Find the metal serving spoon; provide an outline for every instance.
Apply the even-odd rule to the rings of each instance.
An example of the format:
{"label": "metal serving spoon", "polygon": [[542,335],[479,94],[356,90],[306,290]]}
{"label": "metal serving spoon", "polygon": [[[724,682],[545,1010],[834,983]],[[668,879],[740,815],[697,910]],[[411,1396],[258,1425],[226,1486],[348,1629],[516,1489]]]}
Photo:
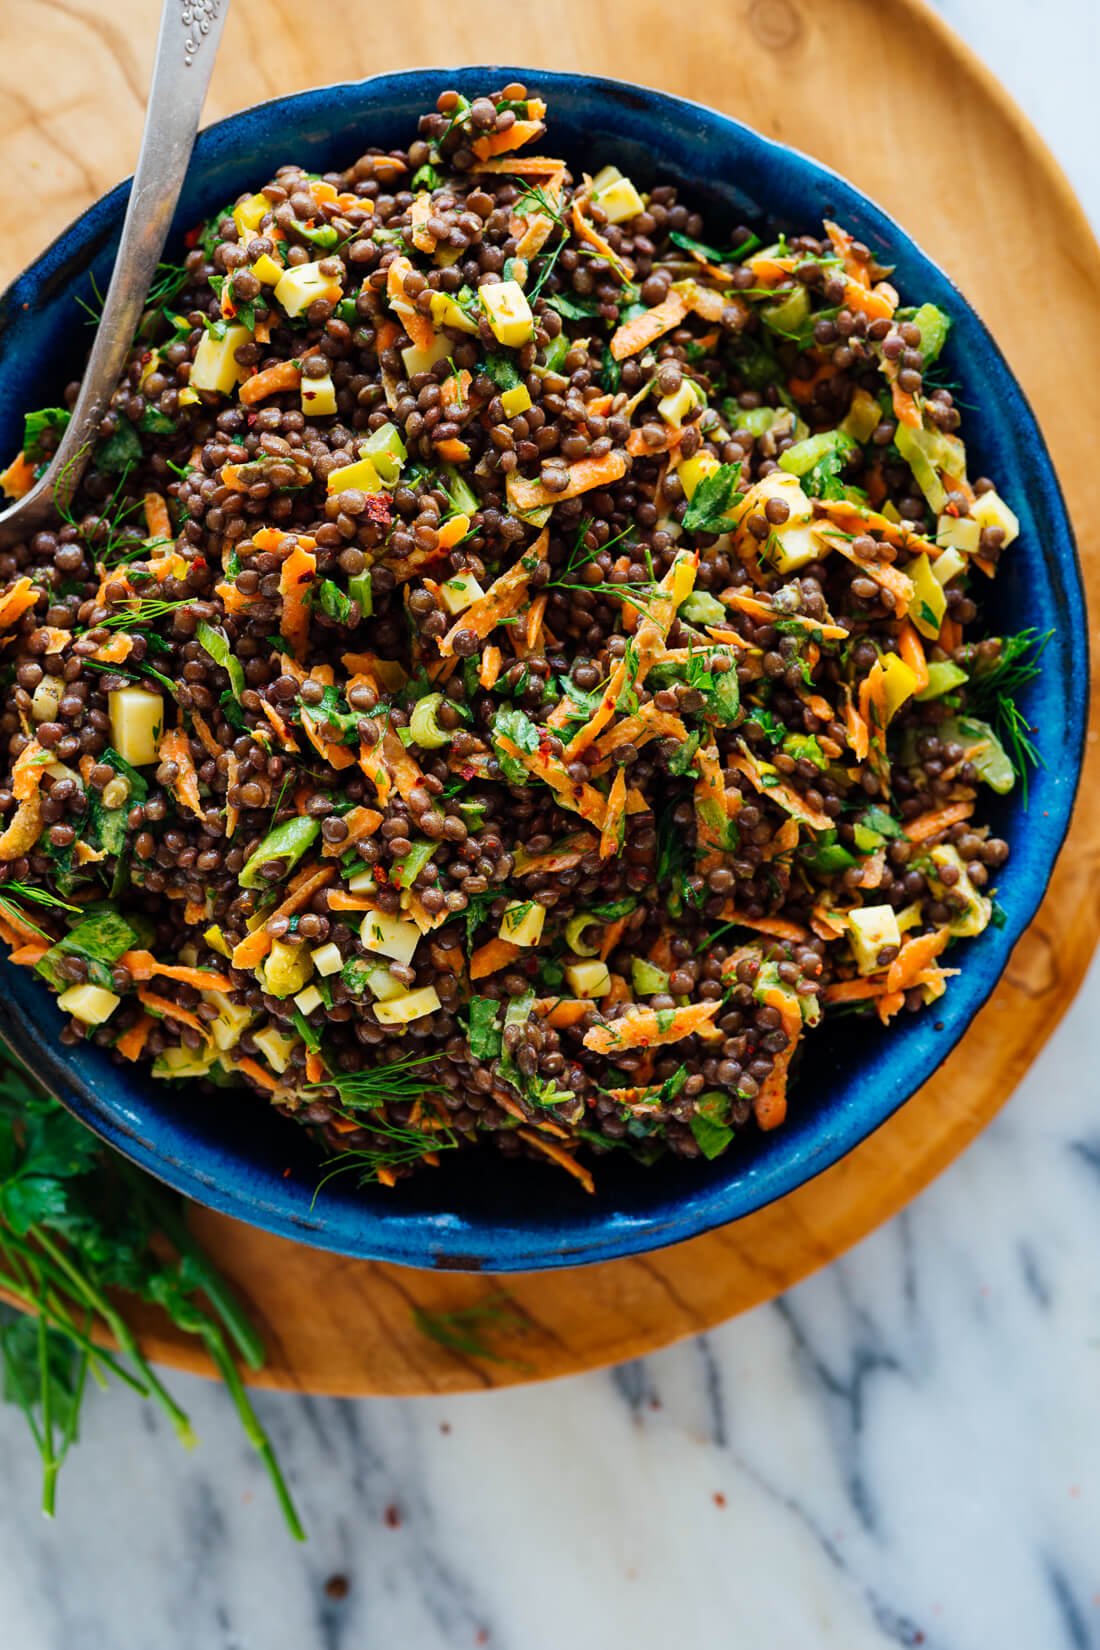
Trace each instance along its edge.
{"label": "metal serving spoon", "polygon": [[140,151],[111,280],[76,404],[55,454],[44,474],[24,496],[0,513],[0,548],[7,548],[53,523],[74,495],[91,456],[98,429],[125,364],[170,227],[186,173],[230,0],[164,0]]}

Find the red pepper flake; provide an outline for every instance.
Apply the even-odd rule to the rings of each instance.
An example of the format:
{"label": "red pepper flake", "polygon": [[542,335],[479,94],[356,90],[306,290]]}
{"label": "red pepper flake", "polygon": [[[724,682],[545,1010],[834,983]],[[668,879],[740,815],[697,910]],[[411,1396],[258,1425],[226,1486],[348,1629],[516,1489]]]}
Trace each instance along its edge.
{"label": "red pepper flake", "polygon": [[724,1509],[727,1505],[727,1498],[723,1492],[718,1491],[713,1493],[713,1500],[716,1507]]}
{"label": "red pepper flake", "polygon": [[197,226],[186,232],[184,243],[187,249],[192,249],[198,244],[201,233],[201,226]]}
{"label": "red pepper flake", "polygon": [[391,1529],[396,1529],[401,1527],[402,1521],[400,1510],[395,1504],[390,1504],[385,1508],[383,1516],[384,1522],[387,1527]]}
{"label": "red pepper flake", "polygon": [[368,520],[377,525],[388,527],[392,521],[392,502],[388,495],[382,494],[371,494],[366,496],[366,503],[365,514]]}

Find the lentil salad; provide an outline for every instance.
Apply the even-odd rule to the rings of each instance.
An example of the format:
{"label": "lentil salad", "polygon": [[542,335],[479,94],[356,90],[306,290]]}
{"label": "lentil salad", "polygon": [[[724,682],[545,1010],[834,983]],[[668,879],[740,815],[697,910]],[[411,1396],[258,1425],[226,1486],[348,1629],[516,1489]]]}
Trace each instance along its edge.
{"label": "lentil salad", "polygon": [[[471,1139],[554,1159],[591,1187],[584,1157],[624,1145],[637,1156],[721,1154],[741,1129],[782,1122],[791,1060],[821,1014],[864,1007],[886,1022],[946,989],[945,949],[992,919],[987,883],[1008,849],[973,819],[980,782],[1004,791],[1016,776],[995,726],[1012,674],[1029,671],[1027,637],[971,642],[973,570],[990,576],[1017,523],[990,483],[968,480],[956,406],[934,370],[950,319],[930,306],[905,310],[884,269],[838,226],[766,245],[746,228],[717,236],[666,187],[643,195],[612,166],[577,182],[561,160],[529,151],[545,134],[545,108],[521,86],[473,102],[446,93],[407,153],[368,152],[344,174],[310,178],[292,166],[212,219],[155,298],[70,519],[1,560],[0,616],[15,677],[4,720],[13,770],[1,795],[4,936],[61,996],[69,1038],[90,1036],[170,1080],[248,1083],[325,1136],[348,1164],[385,1183]],[[67,413],[34,414],[4,489],[28,485]]]}

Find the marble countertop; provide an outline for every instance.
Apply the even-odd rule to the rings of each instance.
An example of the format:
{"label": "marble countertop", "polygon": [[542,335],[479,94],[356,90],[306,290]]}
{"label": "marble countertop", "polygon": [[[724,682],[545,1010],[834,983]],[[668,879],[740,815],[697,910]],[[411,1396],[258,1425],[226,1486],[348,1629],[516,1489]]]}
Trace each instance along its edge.
{"label": "marble countertop", "polygon": [[[188,1459],[158,1418],[119,1392],[90,1399],[83,1441],[66,1468],[57,1525],[38,1519],[37,1464],[15,1412],[0,1412],[0,1650],[563,1650],[662,1650],[670,1644],[737,1650],[992,1650],[1089,1650],[1100,1645],[1100,1136],[1091,1017],[1100,1013],[1100,966],[1095,966],[1076,1004],[1020,1090],[978,1143],[908,1210],[823,1274],[718,1332],[616,1370],[529,1389],[443,1400],[343,1402],[261,1394],[259,1402],[312,1533],[308,1547],[292,1549],[222,1391],[195,1380],[176,1381],[203,1441]],[[1095,87],[1100,64],[1100,8],[1091,0],[942,0],[942,10],[1003,78],[1052,145],[1100,229]]]}

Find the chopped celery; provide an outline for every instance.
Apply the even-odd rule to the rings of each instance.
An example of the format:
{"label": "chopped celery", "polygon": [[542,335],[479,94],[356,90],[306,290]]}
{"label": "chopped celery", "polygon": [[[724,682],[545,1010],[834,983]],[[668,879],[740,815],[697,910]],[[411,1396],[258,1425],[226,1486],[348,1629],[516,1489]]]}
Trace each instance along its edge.
{"label": "chopped celery", "polygon": [[1013,789],[1016,777],[1012,762],[994,729],[985,721],[967,715],[942,721],[936,725],[937,736],[946,742],[953,741],[962,746],[979,777],[999,794],[1006,794]]}
{"label": "chopped celery", "polygon": [[447,481],[445,489],[456,511],[470,515],[478,511],[480,507],[478,498],[453,464],[446,464],[443,468]]}
{"label": "chopped celery", "polygon": [[321,829],[319,820],[296,816],[285,821],[270,831],[247,861],[238,878],[239,885],[248,889],[263,887],[280,878],[266,878],[263,873],[263,867],[276,861],[285,861],[280,877],[285,876],[299,861],[318,837]]}
{"label": "chopped celery", "polygon": [[409,852],[402,857],[392,869],[391,882],[400,889],[410,888],[431,859],[438,845],[424,839],[412,841]]}
{"label": "chopped celery", "polygon": [[569,919],[566,924],[564,934],[565,942],[570,951],[579,956],[592,957],[598,955],[598,948],[587,941],[584,937],[585,929],[598,925],[599,919],[587,912],[582,912]]}
{"label": "chopped celery", "polygon": [[904,312],[904,317],[899,313],[898,319],[905,319],[917,326],[921,333],[920,350],[926,367],[935,361],[941,352],[952,324],[951,317],[937,306],[926,302],[914,310]]}
{"label": "chopped celery", "polygon": [[633,988],[638,995],[644,996],[667,992],[669,979],[668,973],[647,960],[635,957],[631,963],[631,968]]}
{"label": "chopped celery", "polygon": [[426,751],[441,748],[450,742],[451,735],[438,724],[438,713],[443,703],[444,694],[436,692],[427,695],[416,702],[410,715],[409,728],[413,742]]}
{"label": "chopped celery", "polygon": [[928,684],[915,696],[918,701],[929,701],[939,699],[968,680],[968,673],[952,661],[933,661],[928,664]]}
{"label": "chopped celery", "polygon": [[781,298],[765,304],[760,309],[761,320],[768,329],[782,337],[799,340],[810,315],[810,296],[807,288],[799,284]]}
{"label": "chopped celery", "polygon": [[726,608],[719,600],[708,592],[701,590],[694,590],[679,608],[679,618],[693,625],[718,625],[727,621],[728,615]]}
{"label": "chopped celery", "polygon": [[839,427],[841,431],[860,444],[864,444],[870,440],[874,431],[882,420],[882,410],[876,398],[863,389],[857,389],[852,398],[847,415]]}
{"label": "chopped celery", "polygon": [[371,460],[379,477],[385,484],[394,485],[400,477],[402,467],[407,457],[407,449],[396,427],[391,423],[387,422],[374,431],[366,440],[359,443],[359,455]]}
{"label": "chopped celery", "polygon": [[845,454],[853,449],[856,444],[853,438],[839,429],[822,432],[799,442],[784,451],[778,459],[780,467],[789,473],[799,476],[805,475],[824,458],[835,453]]}
{"label": "chopped celery", "polygon": [[373,616],[373,589],[370,571],[350,576],[348,586],[348,593],[351,600],[358,602],[362,620]]}

